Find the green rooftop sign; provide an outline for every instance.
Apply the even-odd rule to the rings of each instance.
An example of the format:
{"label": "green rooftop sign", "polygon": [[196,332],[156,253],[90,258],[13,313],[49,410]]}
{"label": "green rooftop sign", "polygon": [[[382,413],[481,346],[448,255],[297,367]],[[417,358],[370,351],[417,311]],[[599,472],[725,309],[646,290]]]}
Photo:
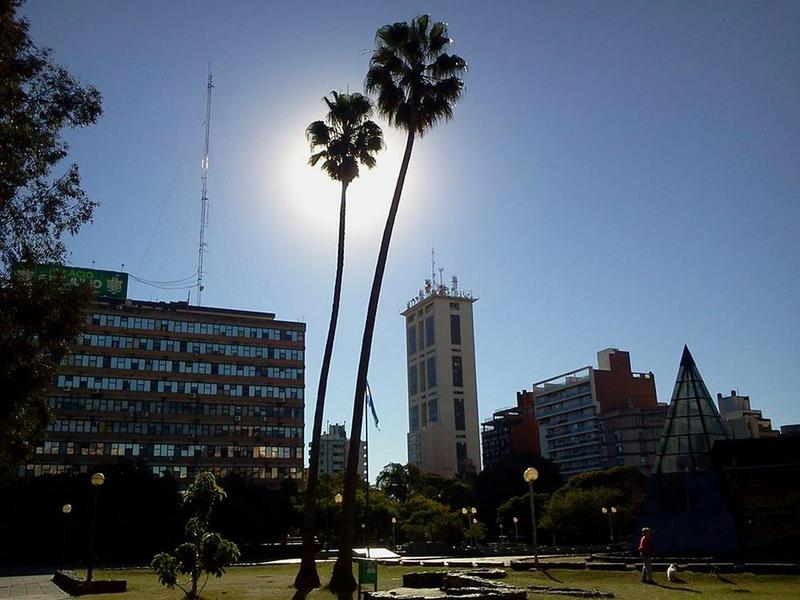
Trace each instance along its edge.
{"label": "green rooftop sign", "polygon": [[90,282],[96,297],[116,298],[123,299],[127,297],[128,273],[69,267],[58,265],[34,265],[32,266],[20,266],[17,270],[18,276],[36,279],[52,279],[56,273],[62,273],[67,282],[75,285],[86,282]]}

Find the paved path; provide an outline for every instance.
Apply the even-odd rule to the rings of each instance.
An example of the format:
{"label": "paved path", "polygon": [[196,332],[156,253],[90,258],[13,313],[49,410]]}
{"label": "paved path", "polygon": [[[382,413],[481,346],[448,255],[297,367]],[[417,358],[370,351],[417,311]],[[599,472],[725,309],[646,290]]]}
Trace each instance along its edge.
{"label": "paved path", "polygon": [[0,599],[53,600],[68,597],[68,595],[59,588],[51,581],[53,575],[31,575],[27,576],[20,576],[0,577]]}

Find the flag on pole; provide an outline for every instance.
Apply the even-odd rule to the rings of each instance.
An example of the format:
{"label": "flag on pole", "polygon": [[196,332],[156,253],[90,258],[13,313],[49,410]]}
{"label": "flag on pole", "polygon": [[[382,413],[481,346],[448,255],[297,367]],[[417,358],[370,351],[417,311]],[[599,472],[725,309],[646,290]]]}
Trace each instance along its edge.
{"label": "flag on pole", "polygon": [[365,396],[365,400],[370,410],[374,420],[376,429],[380,430],[379,424],[379,420],[375,409],[372,395],[370,387],[368,381],[366,385]]}

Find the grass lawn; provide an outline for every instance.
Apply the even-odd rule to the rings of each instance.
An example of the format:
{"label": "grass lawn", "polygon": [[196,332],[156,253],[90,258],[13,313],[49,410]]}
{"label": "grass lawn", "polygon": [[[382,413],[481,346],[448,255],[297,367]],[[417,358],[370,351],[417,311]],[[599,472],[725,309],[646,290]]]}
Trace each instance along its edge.
{"label": "grass lawn", "polygon": [[[637,572],[613,572],[552,569],[548,572],[550,577],[542,573],[528,573],[508,571],[507,583],[523,587],[532,584],[565,587],[594,588],[613,592],[616,598],[623,600],[659,600],[696,597],[706,600],[729,600],[743,596],[753,599],[800,600],[800,577],[741,574],[724,575],[724,580],[707,574],[680,573],[686,584],[670,584],[663,573],[656,573],[657,586],[643,586]],[[231,568],[222,579],[211,578],[202,596],[203,600],[291,600],[296,597],[292,583],[298,567],[294,565]],[[94,578],[125,578],[128,582],[128,594],[111,594],[91,596],[98,600],[181,600],[183,594],[179,589],[169,590],[158,585],[156,577],[150,570],[98,571]],[[422,567],[398,566],[379,566],[379,589],[389,589],[400,586],[403,572],[427,570]],[[336,600],[334,596],[324,589],[318,589],[305,596],[310,600]],[[333,563],[322,563],[317,565],[324,584],[329,579]],[[529,592],[529,599],[547,598],[554,600],[566,597]]]}

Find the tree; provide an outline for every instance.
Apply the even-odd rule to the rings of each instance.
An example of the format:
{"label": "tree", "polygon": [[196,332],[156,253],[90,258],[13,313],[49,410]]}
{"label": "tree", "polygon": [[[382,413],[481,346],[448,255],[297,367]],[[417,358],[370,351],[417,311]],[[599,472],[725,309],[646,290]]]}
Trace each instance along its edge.
{"label": "tree", "polygon": [[12,277],[12,266],[27,262],[63,262],[65,252],[62,237],[65,233],[76,234],[81,225],[91,220],[95,205],[81,188],[78,168],[74,163],[60,176],[51,177],[51,171],[67,156],[68,146],[62,137],[62,130],[94,124],[101,114],[101,96],[95,88],[82,85],[65,70],[52,64],[50,50],[37,48],[30,38],[28,21],[16,15],[22,0],[8,0],[0,4],[0,316],[0,387],[3,397],[0,407],[0,424],[3,434],[0,444],[0,469],[11,467],[25,456],[30,440],[43,430],[48,420],[44,391],[58,361],[65,355],[68,343],[79,333],[91,296],[84,288],[66,288],[61,280],[31,282]]}
{"label": "tree", "polygon": [[2,3],[0,10],[0,276],[8,274],[9,267],[17,262],[62,262],[65,250],[61,237],[67,232],[74,235],[83,224],[90,221],[95,205],[81,188],[78,166],[72,163],[61,176],[51,178],[50,173],[68,154],[68,145],[62,137],[62,129],[81,127],[95,123],[101,113],[101,96],[95,88],[82,85],[65,70],[52,64],[50,49],[38,49],[28,35],[29,23],[15,14],[22,0],[10,0]]}
{"label": "tree", "polygon": [[331,99],[323,98],[329,109],[326,121],[315,121],[308,126],[306,132],[312,151],[322,148],[308,159],[312,167],[322,160],[321,167],[332,179],[341,183],[337,263],[331,314],[318,387],[305,500],[303,536],[303,548],[300,568],[295,580],[295,588],[306,589],[319,587],[320,583],[314,558],[316,552],[315,533],[315,517],[320,445],[326,391],[338,317],[344,263],[346,196],[348,186],[359,175],[359,163],[371,168],[376,164],[375,154],[383,148],[383,138],[381,128],[369,118],[372,112],[372,103],[368,98],[358,93],[350,94],[339,94],[333,90]]}
{"label": "tree", "polygon": [[[234,563],[239,559],[240,553],[237,545],[214,532],[209,531],[210,516],[215,504],[223,500],[226,496],[225,490],[218,486],[212,473],[206,471],[197,474],[193,482],[183,494],[182,499],[184,505],[192,516],[188,519],[185,530],[188,540],[176,548],[173,554],[164,552],[154,556],[150,566],[156,573],[161,584],[171,589],[177,586],[184,592],[187,599],[194,600],[204,588],[211,573],[219,578],[224,574],[226,567]],[[180,575],[188,576],[188,580],[182,583],[177,580]],[[198,590],[198,582],[205,572],[205,581]]]}
{"label": "tree", "polygon": [[52,381],[58,362],[68,354],[68,344],[83,330],[87,308],[93,294],[88,286],[68,286],[63,276],[56,275],[52,280],[27,279],[15,275],[9,283],[0,285],[0,385],[2,392],[0,407],[0,471],[9,469],[24,459],[29,452],[33,441],[40,435],[49,421],[49,410],[45,393],[46,386]]}
{"label": "tree", "polygon": [[329,587],[335,591],[350,591],[355,589],[356,583],[352,573],[352,553],[356,484],[364,399],[374,330],[381,288],[394,224],[416,135],[422,136],[439,121],[452,119],[454,106],[461,97],[464,87],[460,77],[466,69],[466,62],[458,56],[444,52],[451,43],[445,22],[432,23],[427,15],[420,15],[410,22],[399,22],[381,27],[376,34],[376,48],[372,55],[365,83],[366,92],[377,94],[377,110],[393,125],[407,132],[407,142],[380,246],[367,310],[357,373],[349,451],[345,480],[342,528],[342,540]]}
{"label": "tree", "polygon": [[[496,512],[499,506],[514,496],[523,496],[527,497],[528,485],[523,479],[522,474],[527,467],[534,467],[539,471],[539,476],[534,485],[535,494],[552,492],[563,484],[557,465],[551,461],[534,454],[511,454],[483,470],[477,477],[475,488],[476,500],[476,505],[488,524],[494,526],[497,522]],[[530,531],[530,519],[528,525],[526,531]],[[537,503],[537,509],[544,505]]]}
{"label": "tree", "polygon": [[635,467],[614,467],[609,469],[578,474],[571,477],[565,486],[553,493],[547,505],[546,513],[541,522],[541,528],[555,531],[564,539],[575,542],[595,542],[606,539],[608,528],[607,517],[600,511],[604,507],[615,506],[618,510],[614,518],[619,528],[618,532],[630,531],[636,523],[644,501],[647,478]]}

